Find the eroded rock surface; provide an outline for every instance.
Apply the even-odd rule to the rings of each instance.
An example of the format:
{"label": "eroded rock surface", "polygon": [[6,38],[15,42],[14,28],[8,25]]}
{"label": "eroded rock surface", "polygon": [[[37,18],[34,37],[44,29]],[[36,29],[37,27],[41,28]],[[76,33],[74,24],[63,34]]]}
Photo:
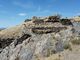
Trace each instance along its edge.
{"label": "eroded rock surface", "polygon": [[[73,33],[73,26],[69,25],[65,26],[67,25],[63,25],[57,21],[58,22],[52,23],[50,22],[52,21],[49,22],[38,24],[33,23],[33,21],[27,21],[29,22],[24,22],[24,23],[15,27],[9,28],[4,30],[0,32],[0,60],[73,60],[77,58],[78,58],[77,60],[79,60],[79,57],[80,53],[79,55],[80,50],[80,49],[79,49],[75,47],[76,45],[73,45],[71,41],[75,38],[76,38],[76,39],[80,37],[78,36],[76,36],[74,31]],[[78,48],[80,46],[78,45],[77,45]],[[75,51],[78,50],[77,52]],[[73,57],[76,56],[78,57]],[[47,32],[49,33],[46,33]]]}

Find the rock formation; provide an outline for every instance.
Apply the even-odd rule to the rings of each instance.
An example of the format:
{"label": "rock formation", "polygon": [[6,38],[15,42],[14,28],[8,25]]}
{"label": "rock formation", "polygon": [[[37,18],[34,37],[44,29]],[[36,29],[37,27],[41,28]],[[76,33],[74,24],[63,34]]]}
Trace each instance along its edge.
{"label": "rock formation", "polygon": [[74,17],[73,18],[74,22],[80,22],[80,16],[76,16]]}
{"label": "rock formation", "polygon": [[[76,35],[74,26],[73,25],[70,20],[64,21],[65,25],[60,22],[59,20],[61,20],[60,18],[52,18],[55,16],[50,16],[52,17],[42,19],[34,17],[34,19],[33,21],[32,18],[30,22],[30,20],[28,21],[26,21],[20,25],[18,25],[14,27],[5,29],[5,30],[0,31],[0,60],[79,60],[80,58],[80,48],[79,50],[80,46],[79,45],[80,43],[76,43],[80,41],[79,40],[80,36],[78,35]],[[77,39],[77,41],[74,45],[74,43]],[[36,20],[35,19],[39,19],[38,21]],[[67,24],[70,23],[72,24],[68,24],[70,25]],[[70,22],[66,22],[68,21],[69,21]],[[57,21],[55,20],[57,19]]]}

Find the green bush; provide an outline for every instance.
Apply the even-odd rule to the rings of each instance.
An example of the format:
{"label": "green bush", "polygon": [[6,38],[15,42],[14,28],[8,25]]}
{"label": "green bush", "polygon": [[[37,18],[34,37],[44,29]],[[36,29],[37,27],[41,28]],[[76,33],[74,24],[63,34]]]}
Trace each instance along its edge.
{"label": "green bush", "polygon": [[65,50],[66,49],[72,50],[71,45],[68,43],[63,46]]}
{"label": "green bush", "polygon": [[70,19],[61,19],[60,22],[64,25],[73,25]]}
{"label": "green bush", "polygon": [[27,19],[23,22],[27,22],[32,20],[31,19]]}

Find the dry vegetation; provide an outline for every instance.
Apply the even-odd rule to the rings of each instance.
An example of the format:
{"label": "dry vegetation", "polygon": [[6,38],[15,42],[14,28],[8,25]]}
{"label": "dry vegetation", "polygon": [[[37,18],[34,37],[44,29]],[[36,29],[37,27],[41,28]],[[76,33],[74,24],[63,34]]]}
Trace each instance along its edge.
{"label": "dry vegetation", "polygon": [[9,28],[5,30],[2,30],[0,33],[0,37],[3,38],[8,38],[6,37],[11,38],[18,36],[18,35],[22,29],[22,27],[21,26],[17,26],[15,27]]}
{"label": "dry vegetation", "polygon": [[63,47],[64,47],[65,51],[67,49],[72,50],[72,48],[70,44],[69,43],[65,43]]}
{"label": "dry vegetation", "polygon": [[80,38],[75,39],[71,40],[71,43],[75,45],[80,45]]}

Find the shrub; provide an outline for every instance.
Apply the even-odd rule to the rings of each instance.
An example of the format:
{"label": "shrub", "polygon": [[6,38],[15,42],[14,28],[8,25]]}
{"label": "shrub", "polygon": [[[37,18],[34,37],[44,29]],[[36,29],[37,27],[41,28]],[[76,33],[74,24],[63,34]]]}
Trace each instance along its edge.
{"label": "shrub", "polygon": [[59,22],[60,18],[60,15],[55,15],[53,16],[49,16],[48,18],[48,22]]}
{"label": "shrub", "polygon": [[67,49],[72,50],[71,45],[68,43],[67,43],[62,47],[65,49]]}
{"label": "shrub", "polygon": [[80,38],[78,39],[73,39],[71,42],[73,43],[71,44],[80,45]]}
{"label": "shrub", "polygon": [[38,18],[39,17],[33,16],[32,19],[34,21],[36,21]]}
{"label": "shrub", "polygon": [[60,22],[64,25],[73,25],[71,21],[69,20],[71,19],[61,19]]}
{"label": "shrub", "polygon": [[56,54],[57,53],[56,50],[51,49],[47,49],[46,56],[47,57],[48,57],[53,54]]}
{"label": "shrub", "polygon": [[32,20],[31,19],[27,19],[23,22],[27,22]]}

